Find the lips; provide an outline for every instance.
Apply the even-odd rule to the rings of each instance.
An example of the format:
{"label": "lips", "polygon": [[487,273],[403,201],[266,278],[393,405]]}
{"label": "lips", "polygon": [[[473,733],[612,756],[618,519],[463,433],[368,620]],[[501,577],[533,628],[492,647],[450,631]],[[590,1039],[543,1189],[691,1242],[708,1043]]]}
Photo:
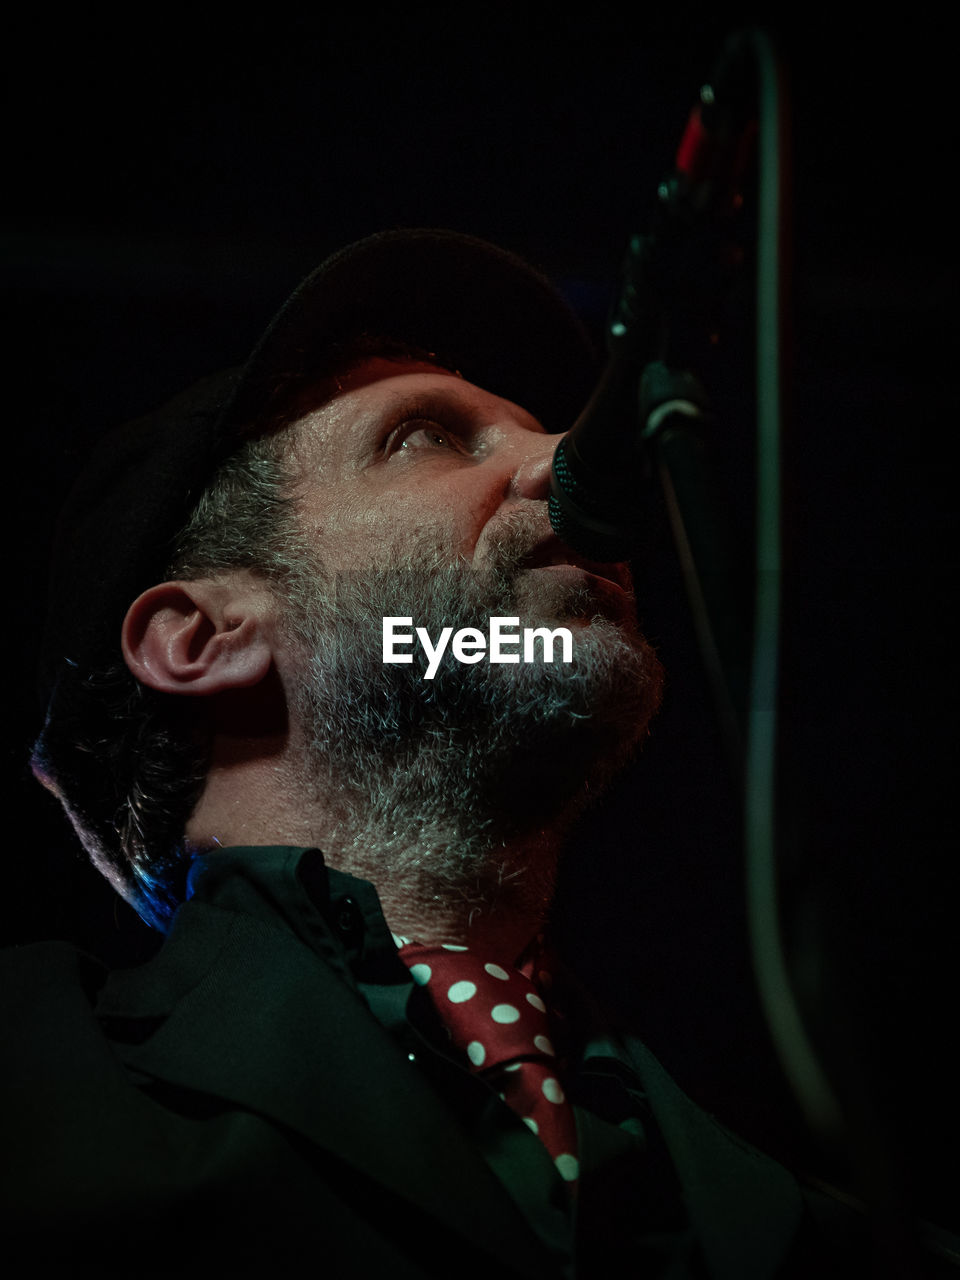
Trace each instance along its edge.
{"label": "lips", "polygon": [[570,566],[581,569],[599,578],[610,582],[625,591],[630,591],[633,587],[627,565],[620,563],[609,563],[593,561],[579,555],[559,539],[555,534],[551,533],[536,544],[523,558],[521,564],[523,569],[530,569],[560,566]]}

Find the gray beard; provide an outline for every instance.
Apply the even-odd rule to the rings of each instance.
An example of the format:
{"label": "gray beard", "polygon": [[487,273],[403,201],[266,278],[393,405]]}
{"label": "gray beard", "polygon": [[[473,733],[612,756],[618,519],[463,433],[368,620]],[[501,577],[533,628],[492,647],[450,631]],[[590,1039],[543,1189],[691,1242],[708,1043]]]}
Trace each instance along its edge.
{"label": "gray beard", "polygon": [[[431,547],[390,553],[389,564],[330,578],[302,569],[285,584],[285,625],[304,657],[302,680],[292,692],[293,710],[308,736],[301,784],[330,817],[323,847],[336,866],[368,875],[374,855],[378,877],[437,898],[453,894],[487,909],[508,885],[533,905],[550,899],[556,843],[567,826],[628,762],[659,703],[662,671],[631,615],[615,621],[599,614],[591,591],[534,577],[520,566],[533,534],[528,519],[505,520],[492,567],[480,571],[455,563]],[[412,664],[385,664],[382,659],[382,623],[384,616],[410,617],[436,641],[443,627],[474,627],[486,634],[490,616],[520,617],[520,627],[569,625],[574,636],[573,661],[462,664],[447,650],[432,681],[423,679],[424,659],[415,640]]]}

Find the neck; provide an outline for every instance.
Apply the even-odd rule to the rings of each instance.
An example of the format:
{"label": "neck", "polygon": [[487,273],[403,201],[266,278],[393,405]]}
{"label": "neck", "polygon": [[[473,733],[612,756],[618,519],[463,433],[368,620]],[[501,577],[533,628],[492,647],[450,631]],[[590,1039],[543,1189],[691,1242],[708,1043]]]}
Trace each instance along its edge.
{"label": "neck", "polygon": [[[559,830],[552,827],[524,833],[499,831],[493,816],[472,812],[474,805],[441,806],[437,799],[392,793],[332,803],[304,784],[280,753],[268,759],[227,759],[219,752],[204,792],[187,828],[187,839],[196,847],[288,844],[320,847],[329,866],[371,882],[377,889],[388,925],[394,933],[427,944],[453,943],[512,960],[544,926],[554,886]],[[343,796],[345,790],[331,786],[326,794]]]}
{"label": "neck", "polygon": [[512,961],[545,926],[554,884],[556,859],[555,846],[544,838],[504,843],[482,855],[477,849],[458,851],[455,842],[443,847],[432,841],[428,847],[386,850],[364,841],[329,849],[329,865],[375,883],[387,923],[394,934],[429,945],[452,944],[467,946],[487,956]]}

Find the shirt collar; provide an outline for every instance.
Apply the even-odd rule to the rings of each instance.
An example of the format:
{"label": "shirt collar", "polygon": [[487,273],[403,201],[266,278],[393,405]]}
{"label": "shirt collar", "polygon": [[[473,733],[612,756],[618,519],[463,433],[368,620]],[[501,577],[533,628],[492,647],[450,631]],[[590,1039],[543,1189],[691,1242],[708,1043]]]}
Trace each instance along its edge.
{"label": "shirt collar", "polygon": [[187,899],[275,922],[278,917],[302,940],[343,975],[364,982],[407,982],[408,974],[398,955],[373,884],[326,866],[321,850],[315,847],[281,846],[232,846],[196,856],[187,879]]}
{"label": "shirt collar", "polygon": [[[187,898],[276,923],[278,917],[303,941],[326,960],[351,986],[362,988],[413,987],[408,968],[399,957],[395,941],[385,921],[376,888],[371,883],[327,866],[320,848],[292,846],[230,846],[195,857],[187,881]],[[575,1056],[583,1062],[594,1060],[605,1069],[622,1070],[627,1060],[622,1044],[607,1029],[607,1021],[579,981],[560,964],[558,997],[576,1030]]]}

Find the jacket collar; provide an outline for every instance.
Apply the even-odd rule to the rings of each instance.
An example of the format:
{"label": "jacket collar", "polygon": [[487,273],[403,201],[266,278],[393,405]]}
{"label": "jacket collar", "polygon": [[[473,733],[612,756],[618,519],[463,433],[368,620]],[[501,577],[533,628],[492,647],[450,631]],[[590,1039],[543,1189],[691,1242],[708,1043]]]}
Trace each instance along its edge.
{"label": "jacket collar", "polygon": [[706,1260],[709,1275],[717,1280],[760,1280],[779,1275],[799,1232],[804,1211],[799,1187],[793,1176],[784,1168],[744,1142],[689,1100],[653,1055],[640,1041],[630,1040],[612,1050],[619,1060],[627,1060],[636,1072],[679,1177],[687,1210]]}
{"label": "jacket collar", "polygon": [[[558,1269],[482,1158],[450,1122],[449,1113],[395,1038],[371,1016],[356,979],[410,984],[409,972],[398,957],[372,885],[327,869],[318,850],[290,847],[230,849],[200,859],[190,876],[191,896],[176,916],[165,946],[145,967],[112,974],[101,993],[96,1015],[108,1025],[125,1022],[128,1033],[117,1049],[128,1067],[153,1079],[220,1098],[291,1129],[471,1242],[482,1253],[492,1254],[501,1274],[554,1275]],[[136,1021],[148,1032],[142,1040],[128,1029]]]}
{"label": "jacket collar", "polygon": [[[556,1274],[557,1264],[536,1240],[485,1162],[450,1123],[449,1114],[394,1037],[370,1015],[360,983],[409,984],[372,885],[325,867],[320,850],[285,847],[230,848],[199,859],[189,878],[191,897],[178,913],[165,946],[146,966],[112,974],[101,994],[96,1014],[104,1020],[138,1021],[150,1031],[140,1042],[117,1047],[127,1064],[155,1079],[221,1098],[287,1126],[440,1221],[507,1266],[535,1276]],[[678,1172],[710,1275],[718,1280],[761,1280],[776,1275],[800,1225],[801,1201],[796,1183],[785,1170],[739,1141],[688,1100],[642,1043],[603,1039],[593,1036],[589,1053],[626,1062],[639,1079]]]}

